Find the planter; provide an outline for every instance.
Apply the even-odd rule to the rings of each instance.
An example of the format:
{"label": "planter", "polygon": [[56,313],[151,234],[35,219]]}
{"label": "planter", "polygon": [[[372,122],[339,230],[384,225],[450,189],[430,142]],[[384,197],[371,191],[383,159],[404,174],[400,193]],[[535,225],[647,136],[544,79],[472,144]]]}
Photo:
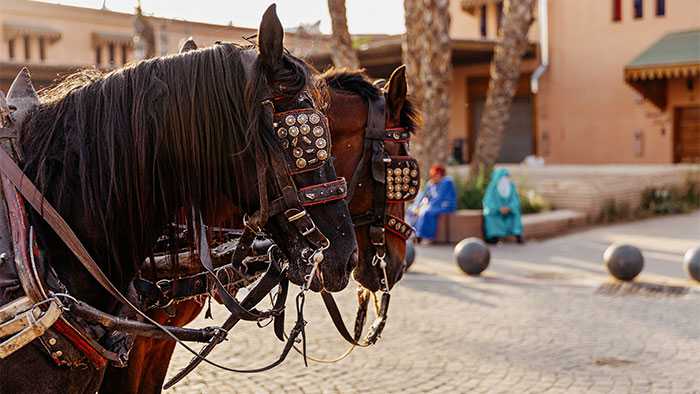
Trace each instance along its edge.
{"label": "planter", "polygon": [[474,237],[482,238],[483,234],[482,227],[483,220],[481,210],[458,210],[453,213],[448,215],[441,215],[438,220],[438,228],[435,241],[445,243],[455,243],[460,241],[465,238]]}

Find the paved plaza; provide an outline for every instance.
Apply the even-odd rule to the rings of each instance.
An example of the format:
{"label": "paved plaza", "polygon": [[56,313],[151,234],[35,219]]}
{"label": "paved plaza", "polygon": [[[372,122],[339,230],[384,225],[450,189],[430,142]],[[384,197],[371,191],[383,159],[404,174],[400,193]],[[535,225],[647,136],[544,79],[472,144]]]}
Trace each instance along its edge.
{"label": "paved plaza", "polygon": [[[525,245],[507,244],[492,248],[492,265],[482,278],[463,276],[451,259],[451,246],[420,247],[415,265],[393,292],[388,324],[378,345],[368,349],[357,349],[341,362],[329,365],[312,363],[305,369],[301,357],[293,352],[282,366],[265,373],[248,375],[228,373],[204,365],[169,391],[173,393],[384,393],[389,392],[426,393],[700,393],[700,289],[688,280],[680,265],[684,250],[700,243],[700,212],[588,230],[542,242],[531,242]],[[257,367],[276,359],[283,345],[274,336],[271,327],[260,329],[248,322],[237,327],[226,342],[217,349],[212,358],[233,367]],[[602,253],[610,242],[627,242],[642,247],[648,263],[637,286],[617,286],[609,280],[600,262]],[[324,312],[318,295],[307,300],[309,354],[320,357],[332,357],[346,350]],[[354,292],[350,288],[338,297],[348,324],[354,315]],[[178,348],[170,371],[171,375],[189,361],[189,355]],[[225,311],[217,305],[213,315],[218,322],[225,318]],[[202,318],[196,325],[207,324]]]}

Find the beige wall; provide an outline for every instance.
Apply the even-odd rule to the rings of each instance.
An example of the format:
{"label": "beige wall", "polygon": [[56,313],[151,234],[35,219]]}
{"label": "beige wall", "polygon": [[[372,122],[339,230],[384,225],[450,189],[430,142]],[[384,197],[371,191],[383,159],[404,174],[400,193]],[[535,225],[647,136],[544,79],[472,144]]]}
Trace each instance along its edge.
{"label": "beige wall", "polygon": [[[540,139],[544,131],[549,135],[550,145],[547,161],[555,163],[667,163],[672,161],[672,123],[670,110],[662,112],[645,100],[623,81],[623,67],[668,32],[700,27],[700,0],[666,0],[666,17],[655,17],[654,1],[644,1],[644,18],[636,20],[632,18],[632,0],[622,0],[623,20],[619,22],[611,22],[611,1],[549,0],[550,44],[550,67],[542,78],[540,94],[537,99],[538,128]],[[643,134],[643,147],[640,152],[635,142],[635,134]],[[676,86],[684,82],[671,82],[671,93],[681,90]]]}
{"label": "beige wall", "polygon": [[[93,33],[133,34],[134,15],[129,14],[21,0],[0,0],[0,28],[7,22],[51,29],[61,32],[61,39],[47,46],[47,57],[44,64],[50,65],[81,66],[95,64],[95,51],[92,37]],[[200,46],[210,46],[216,41],[225,41],[245,43],[242,37],[256,33],[255,29],[242,28],[149,17],[156,34],[156,54],[175,53],[181,42],[189,36],[193,36]],[[325,39],[310,38],[287,34],[285,40],[285,45],[294,53],[302,56],[310,51],[328,45]],[[0,36],[0,62],[9,62],[7,38],[3,32]],[[37,39],[32,39],[32,56],[29,63],[40,63]],[[25,63],[23,45],[21,40],[16,43],[16,63]],[[161,36],[164,32],[167,38],[165,42],[167,48],[161,48]],[[121,53],[117,50],[117,59],[121,61]],[[107,56],[103,48],[103,60]]]}
{"label": "beige wall", "polygon": [[[480,12],[478,11],[473,15],[463,10],[461,4],[461,0],[450,0],[450,13],[451,17],[450,36],[453,39],[481,39],[480,32]],[[497,40],[497,8],[496,4],[489,4],[487,7],[487,33],[486,40]],[[535,41],[539,30],[536,22],[532,27],[529,34],[530,39]],[[603,0],[594,0],[598,2]]]}

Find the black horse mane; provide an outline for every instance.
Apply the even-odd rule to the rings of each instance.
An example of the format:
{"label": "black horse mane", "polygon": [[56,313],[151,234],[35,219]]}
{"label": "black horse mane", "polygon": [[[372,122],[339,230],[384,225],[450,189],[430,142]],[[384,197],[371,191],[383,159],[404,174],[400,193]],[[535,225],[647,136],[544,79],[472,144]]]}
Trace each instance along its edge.
{"label": "black horse mane", "polygon": [[[383,93],[382,89],[374,85],[364,72],[364,70],[351,70],[344,68],[332,68],[317,76],[317,78],[330,88],[347,92],[358,95],[368,102],[375,100],[380,97]],[[412,133],[417,130],[421,122],[421,116],[415,104],[409,95],[401,111],[400,124]]]}
{"label": "black horse mane", "polygon": [[[259,56],[250,80],[246,80],[246,74],[241,58],[244,48],[233,44],[220,44],[212,47],[144,61],[107,73],[91,70],[79,71],[41,94],[42,104],[23,128],[20,141],[25,173],[35,181],[46,197],[63,214],[72,211],[74,219],[90,218],[96,232],[106,238],[106,250],[97,250],[112,258],[107,267],[120,273],[130,264],[135,270],[149,252],[166,224],[174,221],[186,224],[193,208],[214,211],[223,204],[226,195],[242,198],[244,190],[255,186],[234,177],[245,169],[262,170],[250,163],[259,153],[269,162],[268,152],[276,148],[271,123],[261,103],[272,94],[295,95],[309,84],[309,72],[301,61],[287,54],[282,57],[286,67],[267,71]],[[277,87],[284,86],[284,91],[269,91],[268,75]],[[252,180],[261,179],[247,172]],[[77,234],[84,239],[91,234]]]}

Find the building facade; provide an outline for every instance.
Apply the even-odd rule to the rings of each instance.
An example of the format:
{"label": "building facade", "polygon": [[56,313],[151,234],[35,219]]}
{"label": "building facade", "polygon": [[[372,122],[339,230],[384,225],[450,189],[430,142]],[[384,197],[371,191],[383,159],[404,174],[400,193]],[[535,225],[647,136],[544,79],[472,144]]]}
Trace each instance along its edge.
{"label": "building facade", "polygon": [[[58,77],[76,69],[94,66],[104,70],[120,66],[134,60],[135,56],[134,39],[134,15],[101,9],[93,9],[37,2],[26,0],[1,0],[0,8],[0,89],[6,90],[19,69],[23,66],[28,66],[37,85],[45,86]],[[246,44],[245,37],[251,37],[257,33],[256,29],[193,22],[177,19],[169,19],[147,16],[146,19],[155,32],[155,55],[162,55],[175,53],[183,41],[192,36],[200,46],[209,46],[218,40]],[[301,33],[286,34],[285,44],[295,55],[304,56],[310,51],[327,48],[327,41],[323,36]]]}
{"label": "building facade", "polygon": [[[529,155],[542,156],[547,163],[575,164],[700,162],[700,42],[692,32],[700,30],[700,0],[546,0],[548,20],[543,25],[536,19],[528,35],[533,44],[523,60],[519,85],[499,160],[503,163],[518,163]],[[491,55],[497,39],[504,2],[498,0],[450,0],[453,73],[452,77],[450,138],[454,159],[460,163],[470,160],[488,87]],[[377,39],[358,48],[360,60],[372,77],[385,77],[402,62],[401,36]],[[548,65],[538,82],[538,94],[531,93],[531,77],[543,60],[543,44],[549,51]],[[690,38],[675,40],[657,50],[653,49],[657,43],[677,32],[690,34]],[[311,57],[322,68],[330,63],[329,56],[317,53]],[[651,59],[636,69],[636,60],[639,56]],[[540,43],[540,28],[546,32],[547,43]]]}

